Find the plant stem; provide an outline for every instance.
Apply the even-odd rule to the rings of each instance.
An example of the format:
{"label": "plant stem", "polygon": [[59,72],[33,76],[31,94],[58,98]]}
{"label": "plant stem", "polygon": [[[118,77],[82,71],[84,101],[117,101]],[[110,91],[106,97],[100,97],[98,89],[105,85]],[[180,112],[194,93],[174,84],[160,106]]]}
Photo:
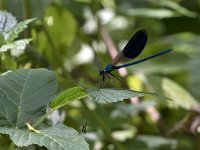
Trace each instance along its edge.
{"label": "plant stem", "polygon": [[32,126],[35,127],[41,123],[46,117],[52,113],[55,109],[50,109],[50,110],[45,113],[47,114],[45,114],[38,119]]}
{"label": "plant stem", "polygon": [[30,18],[31,14],[30,11],[31,13],[30,8],[30,0],[24,0],[24,11],[25,11],[24,15],[24,19],[26,19]]}

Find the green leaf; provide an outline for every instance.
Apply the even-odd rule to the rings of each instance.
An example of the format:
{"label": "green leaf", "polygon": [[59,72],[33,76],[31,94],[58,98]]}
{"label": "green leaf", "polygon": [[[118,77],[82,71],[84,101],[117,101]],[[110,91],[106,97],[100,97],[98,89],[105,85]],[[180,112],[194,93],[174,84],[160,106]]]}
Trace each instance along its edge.
{"label": "green leaf", "polygon": [[31,120],[33,121],[45,113],[46,107],[53,96],[55,92],[56,88],[56,83],[55,76],[54,72],[50,71],[46,69],[21,69],[12,72],[8,72],[0,76],[0,125],[16,127],[22,126],[27,122]]}
{"label": "green leaf", "polygon": [[162,81],[162,87],[165,93],[165,95],[166,95],[175,101],[173,105],[171,106],[181,107],[187,109],[189,109],[195,106],[197,106],[198,103],[197,102],[193,96],[187,91],[182,87],[173,81],[167,78],[164,78]]}
{"label": "green leaf", "polygon": [[[179,13],[188,17],[197,17],[198,14],[195,12],[191,11],[184,7],[183,7],[176,2],[170,1],[163,0],[159,1],[159,2],[160,4],[164,6],[164,7],[168,7]],[[158,2],[158,1],[155,1],[155,3],[159,3]]]}
{"label": "green leaf", "polygon": [[28,19],[19,23],[14,27],[10,30],[6,32],[5,33],[4,40],[5,38],[6,43],[11,43],[14,39],[18,37],[19,33],[22,32],[26,27],[27,29],[27,25],[31,22],[35,20],[35,18],[31,19]]}
{"label": "green leaf", "polygon": [[11,30],[17,23],[17,21],[15,17],[10,13],[6,11],[1,11],[0,9],[0,21],[1,19],[0,26],[0,33],[2,33],[4,35],[5,32]]}
{"label": "green leaf", "polygon": [[113,116],[117,117],[127,115],[135,115],[139,113],[139,112],[146,111],[147,108],[151,106],[155,106],[156,104],[156,102],[154,101],[141,101],[140,103],[132,105],[128,104],[120,104],[116,106],[116,107],[112,113]]}
{"label": "green leaf", "polygon": [[79,87],[73,87],[75,88],[71,88],[66,90],[61,93],[55,98],[51,101],[50,106],[52,108],[57,109],[75,100],[78,100],[87,96],[89,95],[87,93],[83,88]]}
{"label": "green leaf", "polygon": [[172,102],[173,100],[167,97],[162,96],[155,93],[144,92],[136,91],[125,89],[124,90],[120,89],[104,89],[92,88],[87,90],[88,93],[93,99],[95,101],[98,103],[108,103],[122,101],[126,99],[129,99],[133,97],[139,97],[148,96],[153,97],[157,100],[155,101],[160,103],[166,103],[166,99],[169,103],[170,100]]}
{"label": "green leaf", "polygon": [[47,7],[45,11],[45,19],[42,23],[41,26],[44,30],[45,31],[36,29],[35,31],[36,31],[33,37],[33,42],[38,51],[44,55],[53,68],[60,67],[62,66],[67,57],[66,56],[70,57],[71,56],[65,54],[73,53],[74,55],[74,51],[69,47],[78,47],[74,45],[72,46],[73,42],[75,38],[78,27],[77,28],[77,23],[76,19],[73,15],[72,13],[62,6],[56,5],[57,4],[52,4]]}
{"label": "green leaf", "polygon": [[143,141],[148,147],[149,148],[154,148],[164,145],[170,145],[171,149],[175,149],[177,145],[177,141],[173,139],[166,138],[157,136],[151,136],[139,135],[141,136],[137,136],[137,140]]}
{"label": "green leaf", "polygon": [[122,101],[126,99],[129,99],[133,97],[140,97],[144,96],[144,93],[135,91],[127,90],[111,89],[105,89],[91,88],[93,89],[88,89],[87,91],[88,93],[93,99],[95,101],[98,103],[108,103]]}
{"label": "green leaf", "polygon": [[175,12],[171,10],[167,9],[159,9],[143,8],[135,8],[133,9],[129,9],[125,12],[129,15],[133,16],[137,16],[149,17],[156,18],[169,18],[174,17],[179,15]]}
{"label": "green leaf", "polygon": [[48,7],[45,13],[46,20],[45,21],[48,32],[53,39],[57,41],[58,42],[54,42],[55,46],[57,47],[61,44],[63,44],[69,46],[73,42],[77,28],[77,23],[74,16],[72,15],[70,11],[68,11],[64,8],[60,6],[56,5],[50,5],[52,6]]}
{"label": "green leaf", "polygon": [[12,50],[16,51],[16,53],[20,51],[20,50],[24,50],[26,46],[31,40],[32,39],[20,39],[22,40],[18,40],[16,41],[11,43],[5,44],[0,48],[0,52],[4,52],[10,49],[14,49]]}
{"label": "green leaf", "polygon": [[38,129],[39,133],[36,133],[29,130],[16,129],[3,127],[0,127],[0,133],[4,134],[8,134],[14,143],[16,145],[19,147],[33,145],[31,144],[36,144],[40,146],[45,146],[47,149],[52,150],[89,150],[89,146],[88,145],[85,141],[83,137],[75,130],[62,124],[61,124],[48,128],[39,130]]}

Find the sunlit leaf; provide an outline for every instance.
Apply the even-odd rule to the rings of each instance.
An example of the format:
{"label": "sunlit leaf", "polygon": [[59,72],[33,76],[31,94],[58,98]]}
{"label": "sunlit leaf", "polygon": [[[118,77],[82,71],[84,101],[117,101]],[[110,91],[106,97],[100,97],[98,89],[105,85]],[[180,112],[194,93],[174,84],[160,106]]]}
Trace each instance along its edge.
{"label": "sunlit leaf", "polygon": [[53,72],[46,69],[21,69],[16,71],[6,73],[0,76],[0,124],[5,126],[18,127],[25,125],[25,123],[30,121],[30,119],[33,121],[45,113],[46,107],[54,94],[56,87],[56,83],[55,76]]}
{"label": "sunlit leaf", "polygon": [[11,43],[5,44],[0,48],[0,52],[4,52],[11,49],[14,51],[12,53],[16,54],[21,52],[21,51],[25,49],[26,45],[32,40],[30,39],[20,39],[22,40],[18,40]]}
{"label": "sunlit leaf", "polygon": [[75,88],[71,88],[66,90],[61,93],[55,98],[51,101],[50,106],[52,108],[58,109],[59,108],[75,100],[78,100],[87,96],[88,96],[87,92],[84,89],[80,87],[73,87]]}
{"label": "sunlit leaf", "polygon": [[147,135],[149,136],[141,135],[139,136],[137,136],[137,140],[143,141],[148,147],[149,148],[154,148],[164,145],[169,145],[172,149],[176,148],[177,144],[177,141],[175,139],[171,139],[157,136],[153,136]]}
{"label": "sunlit leaf", "polygon": [[174,104],[171,106],[181,107],[187,109],[189,109],[197,105],[197,102],[193,96],[187,91],[182,87],[175,82],[167,78],[164,78],[162,81],[162,87],[164,91],[167,96],[174,100]]}
{"label": "sunlit leaf", "polygon": [[4,36],[4,33],[12,29],[17,23],[16,19],[11,13],[4,11],[0,11],[0,33],[3,33]]}
{"label": "sunlit leaf", "polygon": [[6,43],[11,43],[14,39],[18,37],[19,33],[22,32],[26,27],[27,29],[27,25],[36,19],[34,18],[32,19],[28,19],[19,23],[10,30],[6,32],[5,31],[5,36],[4,36]]}
{"label": "sunlit leaf", "polygon": [[[76,35],[77,27],[77,22],[75,18],[72,13],[62,6],[54,4],[52,4],[47,7],[45,11],[44,21],[40,23],[40,27],[45,28],[45,32],[44,32],[40,30],[36,30],[32,33],[34,33],[33,38],[34,38],[33,42],[38,51],[44,55],[47,59],[50,64],[54,67],[62,67],[60,66],[64,64],[64,59],[66,59],[66,54],[74,51],[72,50],[74,49],[66,49],[70,47],[74,40]],[[76,47],[78,45],[74,46],[72,47]]]}
{"label": "sunlit leaf", "polygon": [[133,16],[149,17],[156,18],[169,18],[174,17],[179,15],[175,12],[171,10],[167,9],[159,9],[143,8],[133,8],[135,9],[130,9],[126,10],[127,14]]}
{"label": "sunlit leaf", "polygon": [[0,133],[4,134],[8,134],[14,143],[15,144],[20,147],[24,146],[28,146],[34,144],[36,144],[40,146],[44,146],[50,150],[89,150],[89,146],[88,145],[85,141],[84,139],[77,131],[62,124],[61,124],[48,128],[40,130],[37,130],[40,132],[36,133],[29,130],[16,129],[12,128],[0,127]]}
{"label": "sunlit leaf", "polygon": [[45,21],[47,29],[50,35],[53,40],[56,47],[60,45],[58,44],[63,44],[69,46],[72,42],[74,39],[77,28],[77,23],[73,15],[68,11],[62,7],[57,5],[51,5],[51,6],[47,8],[45,15]]}
{"label": "sunlit leaf", "polygon": [[132,128],[124,130],[119,131],[118,129],[118,131],[114,131],[112,134],[112,135],[116,140],[121,141],[126,141],[128,139],[132,139],[136,133],[136,129],[132,127]]}
{"label": "sunlit leaf", "polygon": [[132,89],[138,90],[138,91],[142,90],[142,82],[139,75],[132,75],[127,77],[127,82],[128,86]]}

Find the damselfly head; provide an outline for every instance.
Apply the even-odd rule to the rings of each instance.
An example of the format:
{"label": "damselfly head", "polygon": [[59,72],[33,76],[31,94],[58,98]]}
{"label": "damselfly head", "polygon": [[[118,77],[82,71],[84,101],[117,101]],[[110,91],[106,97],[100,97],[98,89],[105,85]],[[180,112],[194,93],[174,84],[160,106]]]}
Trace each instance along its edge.
{"label": "damselfly head", "polygon": [[98,73],[100,76],[104,74],[104,70],[99,70]]}

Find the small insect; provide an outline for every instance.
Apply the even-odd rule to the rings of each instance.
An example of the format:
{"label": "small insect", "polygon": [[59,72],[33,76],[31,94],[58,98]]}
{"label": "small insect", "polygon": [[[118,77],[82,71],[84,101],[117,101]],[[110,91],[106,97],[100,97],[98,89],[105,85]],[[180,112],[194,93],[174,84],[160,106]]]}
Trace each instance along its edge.
{"label": "small insect", "polygon": [[111,77],[113,77],[118,80],[122,81],[121,77],[111,73],[113,71],[121,68],[126,67],[140,63],[158,56],[162,55],[171,51],[173,49],[167,49],[159,52],[152,55],[136,61],[123,64],[119,64],[130,60],[136,58],[143,50],[147,42],[147,34],[146,30],[138,30],[128,42],[124,48],[123,51],[119,52],[112,60],[112,62],[107,65],[104,70],[99,70],[99,75],[102,76],[103,81],[100,87],[104,84],[106,78],[108,78],[109,79],[106,84],[109,82]]}
{"label": "small insect", "polygon": [[82,124],[81,127],[81,133],[84,133],[84,135],[87,131],[87,124],[85,123],[86,124]]}

